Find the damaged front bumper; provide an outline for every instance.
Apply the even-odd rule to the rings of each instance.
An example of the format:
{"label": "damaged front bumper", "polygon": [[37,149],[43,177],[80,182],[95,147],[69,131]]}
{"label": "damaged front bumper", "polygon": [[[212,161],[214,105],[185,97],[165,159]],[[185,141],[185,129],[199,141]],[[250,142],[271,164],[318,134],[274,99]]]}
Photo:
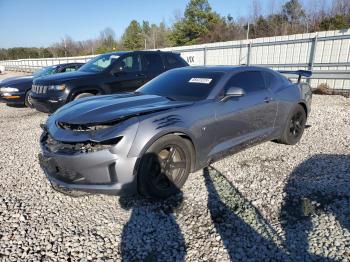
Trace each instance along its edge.
{"label": "damaged front bumper", "polygon": [[61,142],[56,140],[45,130],[40,139],[41,149],[39,156],[39,161],[41,166],[54,189],[62,193],[74,196],[78,195],[76,191],[97,194],[124,195],[132,195],[137,193],[137,189],[135,169],[138,157],[129,157],[128,154],[130,143],[133,139],[133,131],[136,133],[135,127],[129,130],[129,139],[122,131],[121,135],[114,140],[110,140],[112,144],[108,144],[96,142]]}

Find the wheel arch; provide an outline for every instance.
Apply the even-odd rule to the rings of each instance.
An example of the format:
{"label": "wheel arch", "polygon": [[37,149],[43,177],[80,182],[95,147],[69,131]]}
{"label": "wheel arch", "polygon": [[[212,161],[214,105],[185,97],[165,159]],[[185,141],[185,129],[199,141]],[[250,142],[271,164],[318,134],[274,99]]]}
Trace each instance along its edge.
{"label": "wheel arch", "polygon": [[308,110],[306,104],[303,102],[299,102],[298,104],[302,106],[304,110],[307,117],[308,117]]}
{"label": "wheel arch", "polygon": [[101,88],[97,87],[85,87],[87,88],[82,88],[72,89],[70,92],[68,99],[68,101],[72,101],[76,96],[82,93],[91,93],[95,95],[100,94],[104,94],[103,90]]}

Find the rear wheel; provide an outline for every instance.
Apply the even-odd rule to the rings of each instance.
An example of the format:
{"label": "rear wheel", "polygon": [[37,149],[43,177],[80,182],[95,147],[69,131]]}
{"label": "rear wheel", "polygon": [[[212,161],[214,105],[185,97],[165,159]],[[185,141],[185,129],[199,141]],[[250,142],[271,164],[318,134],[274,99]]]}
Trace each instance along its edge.
{"label": "rear wheel", "polygon": [[193,161],[194,157],[192,145],[189,141],[176,135],[166,135],[155,142],[147,151],[141,159],[138,171],[138,184],[139,192],[144,195],[155,198],[166,198],[180,191],[180,189],[184,184],[188,177],[191,166],[191,161]]}
{"label": "rear wheel", "polygon": [[281,138],[280,138],[279,142],[290,145],[293,145],[300,141],[301,138],[304,131],[306,120],[306,114],[304,109],[301,105],[297,105],[292,111],[288,118],[284,131]]}
{"label": "rear wheel", "polygon": [[81,93],[77,95],[74,97],[74,100],[76,100],[87,97],[94,96],[94,94],[90,93]]}

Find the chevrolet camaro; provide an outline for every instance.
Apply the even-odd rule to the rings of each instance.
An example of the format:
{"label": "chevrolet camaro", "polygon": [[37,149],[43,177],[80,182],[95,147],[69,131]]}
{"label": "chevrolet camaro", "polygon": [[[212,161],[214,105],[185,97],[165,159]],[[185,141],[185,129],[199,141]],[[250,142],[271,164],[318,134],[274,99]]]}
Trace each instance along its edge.
{"label": "chevrolet camaro", "polygon": [[134,92],[84,98],[67,104],[51,115],[43,126],[43,132],[40,139],[41,149],[39,159],[44,172],[55,189],[68,194],[83,192],[121,195],[128,195],[138,193],[148,197],[165,198],[179,191],[184,184],[190,173],[200,169],[219,159],[248,147],[267,141],[274,141],[290,145],[295,144],[301,139],[311,104],[311,90],[309,85],[300,81],[301,77],[311,75],[310,71],[287,71],[282,73],[299,75],[298,81],[294,83],[279,72],[266,68],[250,66],[216,66],[212,67],[187,67],[170,70],[153,79]]}

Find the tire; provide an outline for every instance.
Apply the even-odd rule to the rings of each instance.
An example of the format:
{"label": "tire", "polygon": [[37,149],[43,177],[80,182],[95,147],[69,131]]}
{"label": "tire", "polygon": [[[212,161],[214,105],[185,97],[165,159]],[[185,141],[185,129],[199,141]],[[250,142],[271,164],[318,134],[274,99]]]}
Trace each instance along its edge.
{"label": "tire", "polygon": [[76,100],[87,97],[94,96],[94,94],[90,93],[81,93],[77,95],[76,95],[73,100]]}
{"label": "tire", "polygon": [[304,108],[300,105],[296,105],[289,115],[282,136],[278,141],[278,142],[289,145],[294,145],[299,142],[303,134],[307,117]]}
{"label": "tire", "polygon": [[33,105],[29,96],[29,92],[30,94],[29,90],[25,95],[25,103],[24,101],[25,106],[29,108],[33,108]]}
{"label": "tire", "polygon": [[194,159],[194,151],[191,142],[176,135],[165,135],[153,143],[146,152],[141,159],[137,173],[138,179],[138,189],[139,193],[145,196],[154,198],[163,199],[179,192],[182,186],[183,186],[187,179],[191,169],[191,164]]}

